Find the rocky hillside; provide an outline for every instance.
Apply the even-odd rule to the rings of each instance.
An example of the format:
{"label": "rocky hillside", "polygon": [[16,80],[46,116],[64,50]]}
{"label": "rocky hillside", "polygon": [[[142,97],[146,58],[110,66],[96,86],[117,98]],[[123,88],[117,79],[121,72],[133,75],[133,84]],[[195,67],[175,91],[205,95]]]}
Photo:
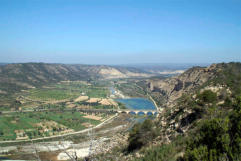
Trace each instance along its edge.
{"label": "rocky hillside", "polygon": [[[165,79],[160,79],[149,80],[148,83],[148,87],[151,92],[159,95],[161,99],[162,97],[166,101],[162,102],[168,106],[172,106],[175,101],[183,95],[191,92],[199,88],[206,83],[216,78],[222,73],[233,65],[237,66],[241,64],[239,63],[237,64],[233,63],[235,64],[229,63],[231,64],[214,64],[208,67],[194,67],[188,70],[181,74],[181,75]],[[213,90],[218,90],[215,88],[221,88],[218,86],[213,86]]]}
{"label": "rocky hillside", "polygon": [[136,124],[129,133],[128,142],[120,149],[108,154],[113,160],[148,161],[164,160],[167,161],[217,161],[241,161],[241,70],[241,63],[223,63],[221,64],[214,64],[206,68],[195,67],[188,70],[179,76],[171,78],[150,80],[148,82],[150,94],[158,94],[162,97],[165,97],[165,106],[157,119],[153,121],[149,120]]}
{"label": "rocky hillside", "polygon": [[[149,131],[144,134],[145,138],[149,138],[154,136],[157,137],[148,143],[144,142],[140,142],[144,148],[140,151],[145,154],[138,160],[164,160],[191,161],[195,160],[202,161],[215,160],[238,161],[241,157],[241,103],[241,63],[222,63],[220,64],[214,64],[206,68],[195,67],[188,70],[184,73],[176,77],[160,80],[153,80],[149,82],[149,88],[154,92],[166,97],[166,106],[156,123],[156,131],[154,132]],[[138,136],[136,135],[132,136],[134,134],[131,134],[129,140]],[[138,132],[136,129],[135,134]],[[147,148],[151,146],[153,148]]]}
{"label": "rocky hillside", "polygon": [[109,79],[118,78],[122,78],[139,77],[149,77],[153,75],[142,71],[138,69],[127,67],[121,67],[101,66],[97,68],[95,72],[96,74],[100,75],[101,78]]}
{"label": "rocky hillside", "polygon": [[102,79],[117,78],[140,77],[146,77],[150,75],[139,70],[133,68],[117,67],[112,66],[92,65],[76,65],[56,64],[34,63],[25,63],[21,64],[11,64],[0,66],[0,93],[5,94],[8,92],[14,92],[20,90],[20,89],[31,88],[42,85],[67,80],[89,80]]}

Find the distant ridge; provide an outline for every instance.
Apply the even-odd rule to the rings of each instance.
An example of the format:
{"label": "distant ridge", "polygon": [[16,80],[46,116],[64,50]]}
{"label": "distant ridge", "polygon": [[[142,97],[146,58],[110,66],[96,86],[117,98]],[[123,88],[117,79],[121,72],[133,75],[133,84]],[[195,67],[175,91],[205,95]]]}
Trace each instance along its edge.
{"label": "distant ridge", "polygon": [[8,64],[10,63],[0,63],[0,66],[3,66]]}
{"label": "distant ridge", "polygon": [[17,63],[15,64],[4,64],[0,66],[0,87],[1,93],[13,93],[22,89],[25,89],[37,87],[51,83],[68,80],[73,80],[71,81],[80,80],[84,80],[89,81],[97,79],[123,78],[136,77],[147,77],[151,75],[139,69],[131,67],[119,67],[103,65],[82,65],[76,64],[72,65],[68,64],[61,64],[39,63]]}

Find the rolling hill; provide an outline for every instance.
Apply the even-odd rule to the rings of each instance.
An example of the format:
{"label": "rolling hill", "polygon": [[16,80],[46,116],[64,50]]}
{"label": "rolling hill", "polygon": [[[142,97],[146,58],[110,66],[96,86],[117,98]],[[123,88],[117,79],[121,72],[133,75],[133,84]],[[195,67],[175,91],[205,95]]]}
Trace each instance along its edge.
{"label": "rolling hill", "polygon": [[132,68],[120,67],[109,66],[99,65],[78,65],[56,64],[34,63],[22,63],[20,64],[11,64],[0,66],[0,93],[19,91],[21,89],[32,88],[36,86],[40,86],[45,84],[68,80],[74,81],[75,80],[85,80],[104,79],[117,78],[140,77],[147,77],[151,74],[145,73],[140,70]]}
{"label": "rolling hill", "polygon": [[126,78],[147,77],[152,76],[151,74],[144,72],[139,69],[137,69],[130,67],[123,67],[100,65],[96,65],[62,64],[33,63],[19,63],[17,64],[5,64],[0,67],[0,97],[1,99],[0,104],[3,105],[7,102],[9,103],[15,101],[14,93],[24,90],[33,88],[37,88],[62,81],[68,81],[66,80],[75,81],[80,81],[78,80],[88,81],[117,78]]}

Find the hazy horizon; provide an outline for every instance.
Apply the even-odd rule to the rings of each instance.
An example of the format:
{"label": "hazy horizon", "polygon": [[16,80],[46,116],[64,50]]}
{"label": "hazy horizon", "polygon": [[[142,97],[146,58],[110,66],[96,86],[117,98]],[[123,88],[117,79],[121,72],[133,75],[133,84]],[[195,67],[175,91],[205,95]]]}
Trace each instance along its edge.
{"label": "hazy horizon", "polygon": [[[207,66],[212,64],[216,64],[214,63],[125,63],[117,64],[109,63],[111,64],[94,63],[70,63],[54,62],[40,62],[34,61],[36,62],[0,62],[0,64],[13,64],[30,63],[36,63],[53,64],[58,64],[75,65],[105,65],[109,66],[107,65],[114,66],[123,66],[136,67],[134,66],[140,67],[144,65],[149,66],[200,66],[198,65],[203,66]],[[224,63],[222,62],[217,62],[220,63]]]}
{"label": "hazy horizon", "polygon": [[149,1],[135,1],[127,0],[117,1],[105,0],[101,1],[95,0],[91,1],[59,0],[54,0],[50,1],[44,0],[39,1],[25,0],[20,1],[16,0],[0,0],[0,52],[1,62],[13,63],[36,62],[74,64],[104,64],[108,65],[156,63],[181,63],[206,64],[236,61],[241,62],[241,2],[236,0],[223,0],[217,1],[199,0],[191,2],[186,0],[160,1],[153,0]]}

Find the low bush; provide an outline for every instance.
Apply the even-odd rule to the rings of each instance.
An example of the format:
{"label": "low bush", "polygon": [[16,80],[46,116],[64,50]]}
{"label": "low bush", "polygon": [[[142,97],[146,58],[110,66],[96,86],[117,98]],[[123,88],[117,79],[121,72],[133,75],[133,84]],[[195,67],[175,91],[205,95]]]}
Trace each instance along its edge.
{"label": "low bush", "polygon": [[128,152],[131,152],[135,150],[139,149],[144,145],[145,145],[156,137],[158,133],[158,131],[155,127],[153,121],[149,119],[146,119],[142,124],[138,123],[135,125],[134,126],[130,132],[128,140],[129,142],[128,149],[127,147]]}

